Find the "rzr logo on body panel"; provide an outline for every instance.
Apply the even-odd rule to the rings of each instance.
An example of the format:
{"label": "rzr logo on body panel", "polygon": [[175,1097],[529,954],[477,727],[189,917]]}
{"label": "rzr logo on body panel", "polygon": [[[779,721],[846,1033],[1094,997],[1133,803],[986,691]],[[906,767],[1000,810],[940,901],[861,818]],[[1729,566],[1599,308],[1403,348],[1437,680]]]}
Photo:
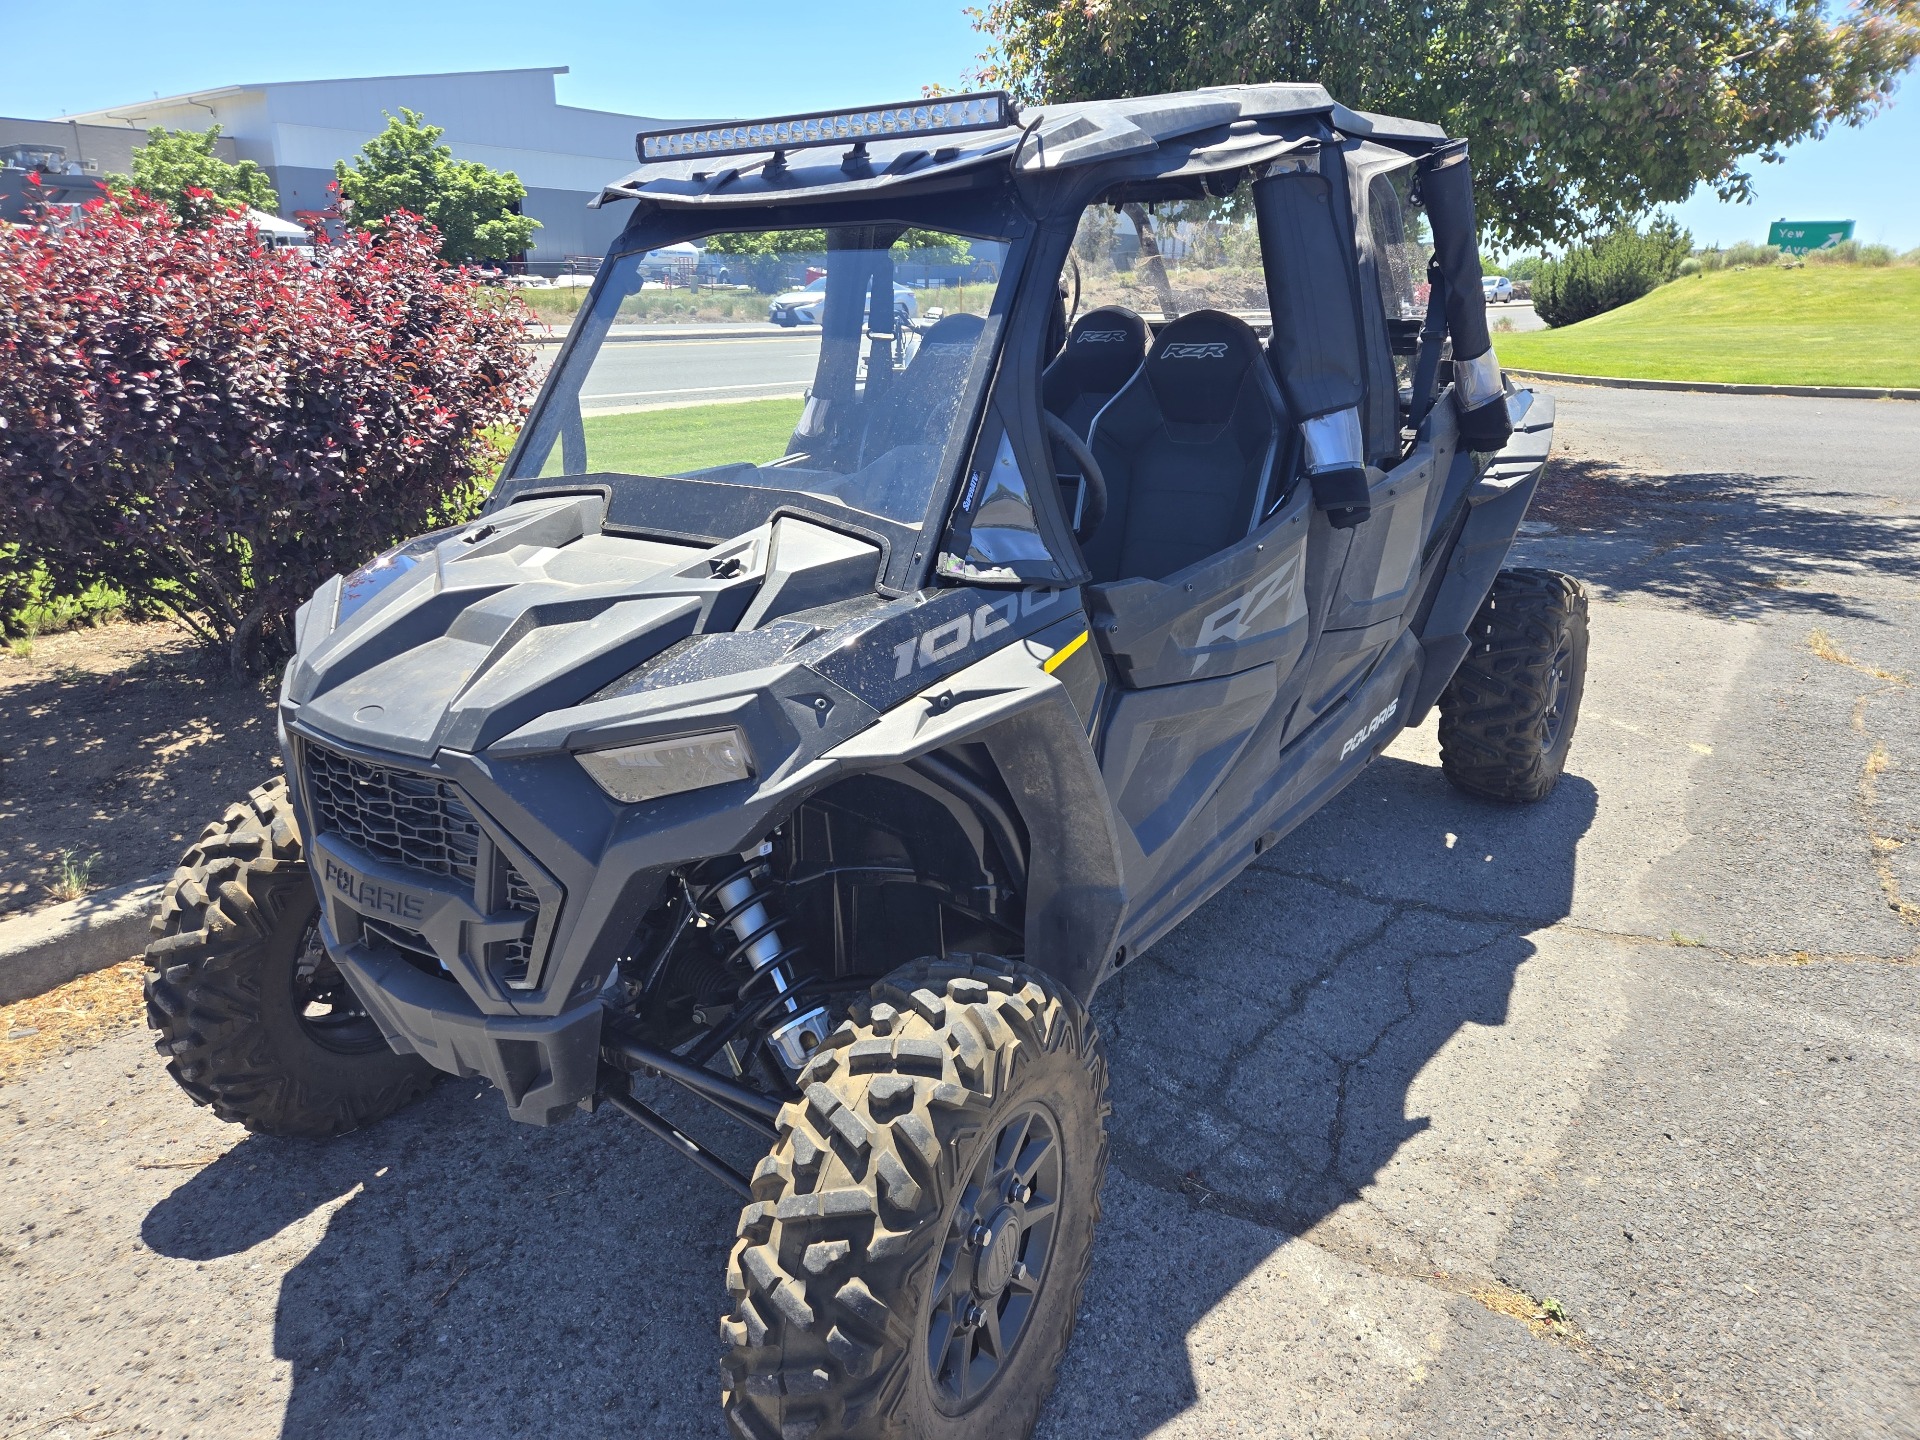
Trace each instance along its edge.
{"label": "rzr logo on body panel", "polygon": [[1254,623],[1278,602],[1287,602],[1268,630],[1283,629],[1297,620],[1304,611],[1299,601],[1300,556],[1296,554],[1290,556],[1270,574],[1220,608],[1207,615],[1201,623],[1195,645],[1202,653],[1194,655],[1195,672],[1208,660],[1210,647],[1226,643],[1239,643],[1255,632]]}

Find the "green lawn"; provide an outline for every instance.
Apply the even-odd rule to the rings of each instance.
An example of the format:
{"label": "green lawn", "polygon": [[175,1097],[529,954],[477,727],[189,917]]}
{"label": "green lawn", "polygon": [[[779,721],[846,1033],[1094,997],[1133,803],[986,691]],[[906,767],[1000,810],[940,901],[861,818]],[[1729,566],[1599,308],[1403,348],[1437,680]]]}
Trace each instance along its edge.
{"label": "green lawn", "polygon": [[[612,415],[590,416],[586,419],[587,470],[666,475],[732,462],[766,463],[785,454],[804,402],[797,397],[660,409]],[[549,473],[558,473],[560,446],[548,462]]]}
{"label": "green lawn", "polygon": [[1718,272],[1681,278],[1624,307],[1562,329],[1494,336],[1502,363],[1518,368],[1614,377],[1772,384],[1920,387],[1920,266],[1817,267]]}

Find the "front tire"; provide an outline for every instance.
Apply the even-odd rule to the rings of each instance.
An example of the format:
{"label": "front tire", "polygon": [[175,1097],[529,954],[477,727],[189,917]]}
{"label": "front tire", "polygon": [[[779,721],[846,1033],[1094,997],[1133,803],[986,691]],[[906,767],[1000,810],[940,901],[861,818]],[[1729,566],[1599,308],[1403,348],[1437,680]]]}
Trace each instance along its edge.
{"label": "front tire", "polygon": [[425,1061],[391,1051],[318,941],[318,905],[283,778],[276,778],[233,806],[190,847],[162,895],[146,954],[146,1014],[170,1074],[196,1103],[208,1106],[221,1119],[275,1136],[328,1137],[359,1128],[394,1112],[431,1088],[438,1075]]}
{"label": "front tire", "polygon": [[799,1081],[805,1098],[782,1109],[779,1140],[757,1170],[727,1274],[733,1309],[721,1330],[732,1351],[724,1363],[723,1404],[738,1434],[758,1440],[801,1434],[857,1440],[1017,1440],[1030,1434],[1068,1344],[1086,1279],[1107,1156],[1107,1070],[1096,1030],[1078,1003],[1029,966],[985,957],[919,961],[881,980],[809,1062]]}
{"label": "front tire", "polygon": [[1552,791],[1564,770],[1583,694],[1588,645],[1588,602],[1585,588],[1575,578],[1542,568],[1501,570],[1469,631],[1471,650],[1438,701],[1442,771],[1458,789],[1507,804],[1539,801]]}

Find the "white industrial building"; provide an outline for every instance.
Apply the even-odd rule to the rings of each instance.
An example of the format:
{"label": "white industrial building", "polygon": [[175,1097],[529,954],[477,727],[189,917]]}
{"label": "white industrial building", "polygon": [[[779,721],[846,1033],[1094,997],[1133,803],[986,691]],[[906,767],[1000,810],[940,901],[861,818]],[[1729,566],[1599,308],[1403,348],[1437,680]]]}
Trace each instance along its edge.
{"label": "white industrial building", "polygon": [[564,106],[556,101],[554,77],[568,72],[560,67],[234,85],[61,117],[60,127],[121,127],[139,133],[156,126],[204,131],[217,122],[232,143],[234,157],[255,161],[273,178],[283,216],[327,208],[335,160],[350,159],[404,107],[445,130],[443,140],[457,157],[515,173],[528,192],[521,210],[540,221],[528,259],[546,270],[571,257],[601,256],[627,220],[628,205],[592,211],[586,204],[608,182],[634,168],[636,132],[680,122]]}

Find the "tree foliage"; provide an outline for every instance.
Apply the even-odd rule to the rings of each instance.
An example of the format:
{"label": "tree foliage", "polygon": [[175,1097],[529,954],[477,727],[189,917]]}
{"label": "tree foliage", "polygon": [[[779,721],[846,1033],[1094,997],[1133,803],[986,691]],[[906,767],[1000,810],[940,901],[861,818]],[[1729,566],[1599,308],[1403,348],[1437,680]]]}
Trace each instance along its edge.
{"label": "tree foliage", "polygon": [[1580,0],[1553,8],[1523,0],[1495,7],[1463,0],[1361,0],[1334,8],[1312,0],[989,0],[977,21],[990,38],[980,77],[1032,102],[1094,99],[1263,80],[1318,81],[1346,105],[1433,121],[1472,142],[1480,217],[1493,238],[1508,249],[1576,238],[1685,197],[1703,180],[1729,200],[1749,199],[1752,179],[1741,157],[1776,162],[1791,143],[1870,118],[1920,52],[1920,0],[1854,0],[1832,14],[1822,0]]}
{"label": "tree foliage", "polygon": [[397,211],[422,216],[437,229],[443,256],[454,261],[510,259],[526,251],[540,222],[515,212],[527,191],[513,172],[496,171],[478,162],[458,160],[441,140],[443,128],[426,123],[420,113],[403,108],[399,118],[388,115],[386,129],[365,143],[352,163],[335,162],[336,183],[351,224],[359,230],[378,232]]}
{"label": "tree foliage", "polygon": [[292,612],[328,574],[352,569],[396,539],[449,521],[471,508],[497,460],[497,437],[521,415],[530,384],[518,313],[485,301],[437,256],[436,236],[416,216],[391,215],[380,237],[350,236],[319,269],[268,247],[243,223],[190,229],[159,204],[137,196],[117,206],[97,205],[85,225],[49,230],[0,227],[0,553],[13,546],[19,566],[43,565],[60,593],[105,580],[140,605],[167,607],[243,671],[290,650]]}
{"label": "tree foliage", "polygon": [[[730,268],[736,277],[761,291],[772,291],[792,282],[793,262],[800,257],[825,257],[829,248],[825,229],[802,229],[789,231],[763,230],[717,234],[706,240],[707,254],[734,257],[739,261]],[[942,232],[908,227],[889,247],[895,263],[915,262],[934,265],[965,265],[971,258],[971,245],[966,239]]]}
{"label": "tree foliage", "polygon": [[155,128],[148,130],[146,145],[133,153],[130,176],[110,175],[104,178],[120,195],[136,190],[166,206],[183,225],[208,225],[231,211],[248,207],[270,212],[278,208],[278,196],[266,172],[252,161],[225,162],[214,151],[222,129],[217,123],[204,132]]}
{"label": "tree foliage", "polygon": [[1574,246],[1561,259],[1544,262],[1532,280],[1532,299],[1537,314],[1549,327],[1569,325],[1629,303],[1675,278],[1692,251],[1691,234],[1664,217],[1643,230],[1621,225],[1592,243]]}
{"label": "tree foliage", "polygon": [[[718,234],[709,238],[705,246],[710,253],[738,255],[777,255],[824,254],[828,248],[825,229],[803,229],[788,231],[764,230]],[[907,228],[890,248],[897,259],[909,255],[936,263],[961,263],[970,257],[970,242],[950,234],[918,228]]]}

